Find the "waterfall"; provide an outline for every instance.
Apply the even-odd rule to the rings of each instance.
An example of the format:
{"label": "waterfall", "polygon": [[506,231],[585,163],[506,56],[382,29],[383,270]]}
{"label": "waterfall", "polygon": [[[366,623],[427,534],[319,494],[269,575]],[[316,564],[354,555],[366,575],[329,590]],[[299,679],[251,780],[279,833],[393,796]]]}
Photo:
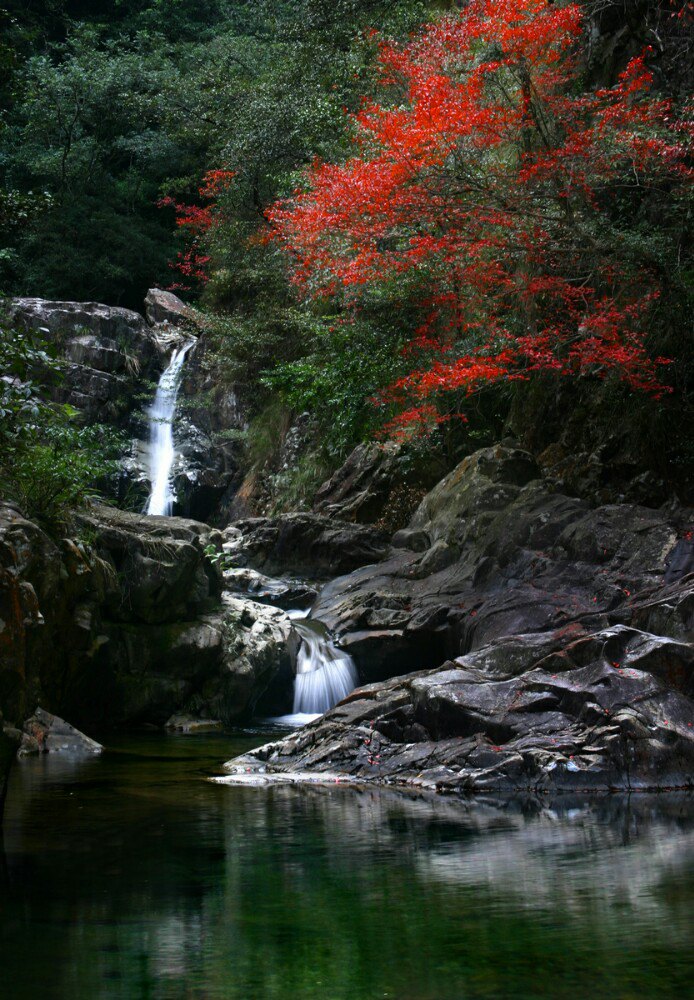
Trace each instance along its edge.
{"label": "waterfall", "polygon": [[154,401],[148,412],[150,425],[149,466],[150,470],[151,492],[147,506],[147,515],[171,515],[175,498],[171,486],[170,477],[175,454],[173,439],[173,420],[183,364],[187,353],[195,342],[190,341],[174,349],[168,365],[160,379]]}
{"label": "waterfall", "polygon": [[301,643],[297,655],[293,713],[297,715],[319,715],[331,708],[350,693],[358,685],[358,677],[355,665],[351,657],[336,647],[325,635],[320,635],[315,626],[320,623],[307,622],[295,626],[301,637]]}

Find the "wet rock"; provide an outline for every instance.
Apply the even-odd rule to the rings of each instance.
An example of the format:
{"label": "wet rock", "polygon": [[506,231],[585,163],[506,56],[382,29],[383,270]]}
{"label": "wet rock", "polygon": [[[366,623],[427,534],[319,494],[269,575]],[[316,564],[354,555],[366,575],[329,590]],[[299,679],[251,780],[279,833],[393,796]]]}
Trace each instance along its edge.
{"label": "wet rock", "polygon": [[225,570],[223,575],[225,587],[232,593],[245,593],[262,603],[266,603],[284,609],[308,609],[317,598],[317,590],[303,581],[286,578],[279,579],[268,577],[248,567]]}
{"label": "wet rock", "polygon": [[205,521],[210,517],[238,475],[238,458],[236,448],[223,441],[217,441],[214,434],[203,431],[200,426],[193,422],[186,413],[180,413],[175,422],[176,457],[173,468],[173,486],[176,499],[175,509],[179,515]]}
{"label": "wet rock", "polygon": [[275,518],[254,518],[238,521],[224,532],[225,549],[233,565],[253,568],[269,575],[294,574],[314,579],[330,577],[379,560],[388,552],[388,535],[372,527],[337,521],[311,513],[282,514]]}
{"label": "wet rock", "polygon": [[19,751],[20,756],[31,752],[50,753],[61,752],[71,754],[97,754],[103,751],[103,746],[57,716],[38,708],[24,724],[23,731],[25,738]]}
{"label": "wet rock", "polygon": [[357,690],[325,716],[280,743],[269,744],[226,765],[231,774],[262,771],[266,777],[325,772],[343,779],[401,784],[450,792],[539,792],[635,790],[694,787],[694,648],[620,625],[572,640],[560,631],[504,638],[432,671],[420,672]]}
{"label": "wet rock", "polygon": [[224,608],[219,619],[222,633],[223,648],[221,670],[214,680],[214,687],[204,693],[206,704],[212,712],[226,723],[251,715],[257,703],[268,688],[280,675],[291,678],[298,640],[288,616],[279,609],[254,602],[225,595]]}

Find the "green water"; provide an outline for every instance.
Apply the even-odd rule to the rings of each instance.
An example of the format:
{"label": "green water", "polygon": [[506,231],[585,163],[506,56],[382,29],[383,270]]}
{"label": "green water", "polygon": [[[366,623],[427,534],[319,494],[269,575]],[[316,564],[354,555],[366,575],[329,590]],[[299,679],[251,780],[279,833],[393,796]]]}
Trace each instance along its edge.
{"label": "green water", "polygon": [[568,801],[553,809],[476,803],[345,788],[230,788],[205,781],[225,759],[267,739],[264,735],[240,734],[228,737],[153,736],[120,740],[101,758],[76,763],[56,756],[24,761],[14,770],[7,807],[4,862],[0,861],[0,998],[26,998],[223,998],[233,1000],[461,1000],[465,998],[661,998],[694,996],[694,804],[684,798],[610,799],[594,805]]}

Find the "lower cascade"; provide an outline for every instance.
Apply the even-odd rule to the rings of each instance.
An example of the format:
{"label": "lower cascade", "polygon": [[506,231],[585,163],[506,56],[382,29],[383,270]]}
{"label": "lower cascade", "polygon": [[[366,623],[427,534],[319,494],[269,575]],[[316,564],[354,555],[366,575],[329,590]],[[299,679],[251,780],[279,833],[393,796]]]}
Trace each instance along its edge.
{"label": "lower cascade", "polygon": [[302,623],[295,625],[302,639],[297,655],[293,710],[294,715],[320,715],[327,711],[354,690],[359,681],[355,663],[349,655],[335,646],[328,638],[317,630],[314,623]]}
{"label": "lower cascade", "polygon": [[173,420],[180,383],[182,369],[186,355],[195,342],[190,341],[173,350],[168,366],[161,376],[153,403],[149,410],[150,430],[150,449],[149,458],[151,489],[146,511],[150,515],[170,515],[173,510],[174,496],[170,481],[171,471],[175,455],[173,437]]}

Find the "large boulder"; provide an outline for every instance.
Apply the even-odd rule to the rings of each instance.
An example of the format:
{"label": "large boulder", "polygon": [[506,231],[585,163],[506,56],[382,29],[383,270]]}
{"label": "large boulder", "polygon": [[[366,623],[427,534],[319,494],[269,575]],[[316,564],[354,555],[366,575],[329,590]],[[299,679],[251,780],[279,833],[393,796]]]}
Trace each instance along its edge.
{"label": "large boulder", "polygon": [[145,298],[145,307],[147,320],[152,325],[168,323],[174,326],[183,325],[189,325],[194,322],[198,314],[196,310],[184,303],[181,299],[171,292],[156,288],[149,289]]}
{"label": "large boulder", "polygon": [[288,616],[278,609],[225,594],[220,609],[195,620],[156,625],[109,623],[106,627],[108,641],[85,683],[81,701],[90,701],[92,717],[104,724],[144,722],[176,728],[184,726],[190,731],[200,722],[207,724],[212,720],[228,725],[251,716],[256,705],[271,685],[283,679],[291,681],[297,639]]}
{"label": "large boulder", "polygon": [[381,514],[397,474],[398,445],[392,444],[382,446],[372,443],[358,445],[331,477],[318,490],[314,499],[314,512],[336,517],[343,520],[365,522],[376,520]]}
{"label": "large boulder", "polygon": [[99,754],[104,750],[103,746],[57,716],[37,707],[33,715],[24,723],[22,744],[19,753],[23,755],[29,753],[62,753],[79,756],[84,755]]}
{"label": "large boulder", "polygon": [[315,723],[283,741],[267,745],[227,764],[232,780],[249,781],[249,774],[261,780],[304,780],[323,776],[353,781],[394,783],[451,792],[482,793],[694,789],[694,647],[623,626],[577,636],[564,630],[510,637],[493,642],[436,670],[416,673],[359,689]]}
{"label": "large boulder", "polygon": [[317,491],[314,498],[313,509],[317,513],[345,521],[355,521],[361,523],[376,523],[393,528],[402,526],[409,518],[424,494],[437,480],[436,461],[416,459],[400,444],[393,442],[379,444],[371,442],[358,445],[350,454],[345,461]]}
{"label": "large boulder", "polygon": [[515,448],[498,446],[472,454],[425,497],[406,530],[397,533],[387,558],[327,584],[311,613],[324,621],[355,659],[362,681],[379,681],[355,692],[320,721],[281,743],[268,746],[229,766],[236,779],[300,780],[315,774],[418,785],[448,791],[595,790],[694,787],[694,550],[692,512],[674,505],[658,511],[630,504],[591,507],[586,501],[562,495],[543,479],[530,455]]}
{"label": "large boulder", "polygon": [[135,311],[93,302],[54,301],[37,298],[14,298],[9,303],[9,317],[27,329],[44,332],[57,343],[70,343],[75,338],[90,335],[100,340],[113,341],[136,352],[140,350],[149,353],[151,346],[151,338],[143,317]]}
{"label": "large boulder", "polygon": [[278,678],[293,679],[292,665],[295,659],[299,640],[286,613],[278,609],[244,599],[225,596],[221,622],[223,641],[222,667],[215,690],[206,701],[221,719],[228,722],[251,715],[260,698]]}
{"label": "large boulder", "polygon": [[154,624],[190,620],[213,609],[218,603],[222,586],[221,575],[218,565],[207,558],[205,548],[220,538],[208,526],[192,520],[170,517],[152,518],[96,504],[92,509],[79,515],[77,519],[80,526],[93,537],[96,550],[113,568],[117,577],[118,587],[108,606],[109,616],[116,620],[143,622]]}
{"label": "large boulder", "polygon": [[311,513],[282,514],[275,518],[251,518],[238,521],[224,532],[224,547],[233,565],[249,567],[270,575],[291,574],[316,579],[329,577],[348,572],[357,567],[378,562],[388,551],[388,535],[373,527],[338,521]]}
{"label": "large boulder", "polygon": [[206,546],[215,545],[215,534],[205,525],[174,518],[145,518],[98,505],[76,516],[71,537],[55,540],[13,508],[0,506],[0,708],[15,725],[31,714],[39,703],[80,725],[107,725],[138,720],[163,722],[180,707],[201,678],[218,667],[222,656],[221,630],[206,619],[219,610],[222,582],[218,565],[207,557]]}
{"label": "large boulder", "polygon": [[[312,613],[326,623],[355,658],[363,680],[372,681],[423,668],[430,668],[505,635],[554,630],[577,619],[589,620],[599,627],[617,622],[642,622],[645,612],[640,602],[659,588],[684,576],[694,565],[694,543],[690,540],[691,512],[678,508],[658,511],[629,504],[591,508],[586,501],[562,495],[544,481],[530,455],[517,449],[498,446],[472,454],[425,497],[407,529],[396,533],[389,556],[377,565],[361,568],[326,585]],[[691,611],[680,594],[665,630],[681,639],[687,633]]]}

